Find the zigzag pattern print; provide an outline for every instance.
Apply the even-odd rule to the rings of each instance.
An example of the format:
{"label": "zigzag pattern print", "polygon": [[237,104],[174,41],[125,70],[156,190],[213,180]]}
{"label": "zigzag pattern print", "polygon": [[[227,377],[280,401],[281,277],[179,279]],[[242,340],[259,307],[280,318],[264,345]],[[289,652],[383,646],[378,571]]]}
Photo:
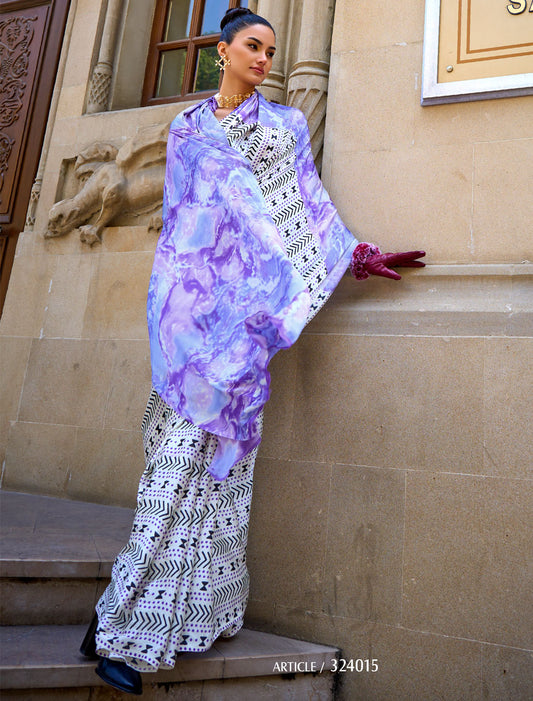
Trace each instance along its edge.
{"label": "zigzag pattern print", "polygon": [[141,478],[135,515],[129,542],[118,555],[113,567],[112,580],[97,606],[99,621],[97,644],[99,654],[124,661],[141,672],[172,668],[178,653],[188,651],[206,651],[218,636],[231,637],[241,628],[248,595],[249,577],[246,565],[246,551],[255,451],[235,465],[227,479],[221,482],[216,482],[205,469],[216,448],[217,438],[181,418],[152,390],[143,421],[143,436],[147,466]]}
{"label": "zigzag pattern print", "polygon": [[[312,296],[326,277],[327,272],[319,245],[309,227],[295,169],[295,150],[296,140],[294,135],[290,130],[266,127],[258,123],[250,124],[243,122],[239,115],[231,113],[221,121],[230,144],[249,160],[272,218],[283,238],[287,254],[294,266],[303,277]],[[327,297],[312,307],[308,320],[314,316],[325,301]]]}

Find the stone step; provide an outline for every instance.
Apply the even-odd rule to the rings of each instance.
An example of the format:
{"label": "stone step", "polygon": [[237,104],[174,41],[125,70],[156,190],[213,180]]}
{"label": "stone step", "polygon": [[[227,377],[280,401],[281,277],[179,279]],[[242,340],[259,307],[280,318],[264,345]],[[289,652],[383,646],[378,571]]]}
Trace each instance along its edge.
{"label": "stone step", "polygon": [[42,496],[0,491],[0,531],[2,538],[2,551],[0,557],[0,625],[15,625],[86,624],[92,617],[95,605],[108,583],[114,558],[127,541],[133,517],[132,509],[88,503]]}
{"label": "stone step", "polygon": [[[133,510],[47,497],[0,491],[0,532],[3,543],[0,559],[0,610],[2,626],[0,630],[0,685],[3,701],[95,701],[110,701],[127,696],[106,685],[94,672],[95,664],[79,654],[79,646],[94,611],[95,604],[108,582],[115,556],[127,541],[133,517]],[[331,662],[340,652],[334,648],[244,629],[232,639],[217,641],[206,653],[187,653],[179,657],[173,670],[143,675],[144,693],[150,700],[184,698],[220,701],[243,699],[285,701],[310,698],[320,701],[332,701],[335,680]]]}
{"label": "stone step", "polygon": [[[204,653],[186,653],[179,657],[174,669],[143,675],[144,689],[150,688],[149,698],[171,698],[234,699],[311,699],[332,701],[335,678],[331,670],[339,651],[335,648],[244,629],[232,639],[217,641],[210,650]],[[94,672],[95,662],[86,659],[78,651],[86,627],[61,625],[57,626],[5,626],[0,629],[0,675],[3,701],[11,699],[63,699],[69,690],[68,699],[90,699],[90,688],[99,687],[97,699],[115,699],[123,696],[107,686]],[[181,689],[175,696],[168,693],[175,686]]]}

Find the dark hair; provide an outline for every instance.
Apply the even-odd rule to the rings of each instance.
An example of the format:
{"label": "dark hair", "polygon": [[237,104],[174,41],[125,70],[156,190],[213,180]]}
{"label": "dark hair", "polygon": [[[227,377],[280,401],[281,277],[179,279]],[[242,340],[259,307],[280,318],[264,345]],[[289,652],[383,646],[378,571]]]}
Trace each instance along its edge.
{"label": "dark hair", "polygon": [[255,14],[246,8],[233,8],[226,12],[220,23],[221,31],[220,41],[224,41],[230,45],[233,40],[236,33],[249,26],[260,24],[267,26],[276,34],[271,24],[264,18]]}

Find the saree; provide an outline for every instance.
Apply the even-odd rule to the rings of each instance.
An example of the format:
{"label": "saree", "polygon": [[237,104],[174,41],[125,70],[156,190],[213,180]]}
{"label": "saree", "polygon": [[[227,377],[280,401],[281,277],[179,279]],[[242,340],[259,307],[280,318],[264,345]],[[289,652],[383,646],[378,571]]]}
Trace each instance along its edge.
{"label": "saree", "polygon": [[[152,382],[156,391],[179,415],[219,437],[216,453],[207,469],[217,479],[224,479],[234,464],[260,444],[257,420],[271,391],[268,364],[275,353],[294,344],[306,323],[311,303],[309,290],[303,277],[292,264],[249,160],[231,146],[208,100],[181,113],[170,126],[163,208],[164,225],[158,242],[148,294],[147,311],[152,367]],[[269,103],[256,92],[234,112],[246,124],[258,123],[273,130],[286,130],[294,136],[294,167],[298,191],[312,235],[320,248],[327,274],[320,284],[324,294],[334,289],[348,265],[356,240],[343,223],[315,171],[306,119],[299,110]]]}
{"label": "saree", "polygon": [[[140,483],[131,537],[114,562],[111,582],[98,603],[97,651],[101,655],[120,660],[142,672],[172,668],[180,652],[208,650],[217,637],[232,637],[242,628],[249,588],[246,552],[256,446],[245,452],[238,440],[227,438],[194,423],[162,397],[161,387],[152,390],[142,425],[146,464]],[[257,343],[266,356],[256,353],[252,364],[240,348],[234,349],[236,377],[245,383],[237,371],[253,369],[267,384],[269,379],[263,360],[292,339],[322,307],[344,270],[356,240],[345,232],[315,172],[306,127],[299,146],[294,119],[300,124],[299,115],[278,106],[261,111],[262,100],[256,96],[219,123],[213,115],[214,104],[208,101],[197,109],[211,110],[201,118],[224,142],[241,169],[249,169],[254,179],[257,211],[267,211],[265,242],[253,221],[246,224],[259,241],[251,240],[247,249],[232,237],[232,230],[187,232],[167,229],[162,259],[154,264],[154,274],[161,266],[170,279],[153,279],[154,291],[174,289],[168,300],[161,322],[161,342],[168,343],[170,334],[197,324],[211,347],[198,346],[197,351],[211,352],[212,367],[199,367],[211,381],[230,352],[209,335],[207,325],[223,317],[233,327],[227,332],[232,342],[240,341],[249,352]],[[232,442],[245,453],[222,470],[213,470],[213,462],[222,442],[222,454],[227,458]],[[253,307],[237,304],[246,289],[234,290],[252,279]],[[195,250],[192,242],[169,239],[170,233],[176,237],[196,236],[204,243]],[[262,411],[260,407],[253,424],[254,439],[261,437]],[[216,255],[204,245],[211,240],[227,255]],[[341,239],[328,243],[328,235],[338,226]],[[262,325],[250,322],[251,312],[264,315]],[[325,235],[319,240],[320,227],[312,226],[315,220],[323,220]],[[306,204],[303,192],[314,193],[316,201]],[[230,401],[232,387],[225,385],[222,397]],[[217,201],[210,191],[201,195],[208,201]],[[231,297],[217,299],[218,287]],[[172,195],[165,202],[181,208]],[[242,281],[240,277],[245,266],[250,275]],[[179,221],[192,215],[192,204]],[[164,368],[163,380],[171,376],[171,369]],[[188,406],[195,397],[190,394],[182,406]],[[183,339],[176,339],[175,346],[187,344]],[[218,275],[221,281],[205,283]],[[326,247],[333,244],[334,254]]]}

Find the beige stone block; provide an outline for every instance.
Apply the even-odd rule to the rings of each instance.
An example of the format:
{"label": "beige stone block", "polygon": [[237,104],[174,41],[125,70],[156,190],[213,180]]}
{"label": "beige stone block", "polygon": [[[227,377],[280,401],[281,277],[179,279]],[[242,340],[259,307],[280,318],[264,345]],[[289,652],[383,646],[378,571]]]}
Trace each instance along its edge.
{"label": "beige stone block", "polygon": [[102,253],[97,260],[89,291],[87,309],[83,331],[85,337],[141,339],[147,339],[146,304],[149,280],[153,263],[153,254],[146,252],[139,253]]}
{"label": "beige stone block", "polygon": [[58,257],[51,284],[44,324],[44,336],[55,338],[81,338],[84,318],[86,311],[88,294],[93,268],[93,259],[87,256],[71,255],[63,255]]}
{"label": "beige stone block", "polygon": [[111,111],[106,113],[90,114],[83,115],[79,122],[78,139],[73,142],[82,145],[86,145],[95,141],[102,141],[114,143],[118,147],[129,137],[134,135],[138,130],[146,126],[168,124],[174,119],[176,115],[187,107],[188,103],[184,102],[150,107],[150,109],[142,108]]}
{"label": "beige stone block", "polygon": [[17,242],[15,257],[18,258],[30,256],[34,255],[34,245],[36,236],[34,232],[29,230],[20,232],[18,237]]}
{"label": "beige stone block", "polygon": [[[201,701],[234,701],[238,699],[254,699],[254,701],[290,701],[294,699],[311,699],[315,701],[330,701],[333,697],[334,678],[331,673],[325,672],[321,674],[298,674],[289,679],[285,676],[252,676],[248,678],[219,680],[207,680],[203,683],[201,697]],[[179,691],[174,698],[182,701],[183,697]]]}
{"label": "beige stone block", "polygon": [[47,227],[49,207],[42,224],[36,245],[40,252],[51,253],[59,256],[64,255],[77,255],[96,260],[101,253],[124,253],[146,251],[153,258],[158,238],[157,234],[148,230],[148,224],[140,226],[128,226],[130,225],[107,227],[104,230],[101,243],[97,243],[92,246],[81,242],[79,229],[74,229],[64,236],[45,239],[43,233]]}
{"label": "beige stone block", "polygon": [[33,343],[30,355],[28,370],[21,401],[20,420],[24,421],[63,424],[74,426],[102,427],[106,405],[109,394],[115,348],[113,342],[90,340],[36,339]]}
{"label": "beige stone block", "polygon": [[[328,122],[325,152],[335,144],[349,147],[353,151],[360,150],[367,151],[406,148],[413,144],[415,110],[419,109],[419,98],[414,85],[414,73],[420,63],[420,47],[415,45],[386,47],[366,52],[355,51],[333,55],[331,65],[332,83],[328,92]],[[336,167],[337,172],[346,178],[346,172]]]}
{"label": "beige stone block", "polygon": [[83,112],[85,99],[87,88],[86,83],[79,83],[74,85],[63,85],[60,95],[57,108],[56,119],[61,119],[80,116]]}
{"label": "beige stone block", "polygon": [[2,369],[0,376],[0,463],[2,463],[7,443],[10,425],[10,421],[15,421],[18,413],[22,388],[27,367],[31,344],[31,340],[26,338],[0,337],[0,354]]}
{"label": "beige stone block", "polygon": [[48,220],[48,212],[45,218],[45,225],[39,229],[39,238],[36,242],[35,247],[36,256],[40,253],[44,255],[67,256],[87,257],[91,256],[96,258],[100,252],[99,248],[91,248],[81,243],[78,232],[74,230],[61,237],[45,238],[45,233]]}
{"label": "beige stone block", "polygon": [[129,110],[118,114],[118,118],[111,112],[88,114],[83,115],[83,117],[78,119],[78,130],[75,138],[71,143],[76,154],[81,152],[95,143],[100,143],[112,144],[118,149],[132,136],[137,132],[139,125],[135,120],[135,116]]}
{"label": "beige stone block", "polygon": [[12,425],[7,445],[3,486],[9,490],[60,496],[65,495],[70,476],[69,466],[75,441],[76,429],[71,426],[61,426],[42,423],[25,423],[20,421]]}
{"label": "beige stone block", "polygon": [[337,633],[337,644],[342,648],[341,657],[348,661],[364,660],[377,660],[378,672],[347,672],[341,674],[338,698],[342,701],[366,701],[375,699],[381,701],[412,701],[416,699],[444,699],[448,701],[462,701],[482,698],[480,645],[476,642],[435,635],[378,624],[359,624],[348,618],[336,618],[334,622]]}
{"label": "beige stone block", "polygon": [[68,497],[86,501],[134,508],[139,480],[144,468],[144,458],[140,431],[96,430],[83,428],[78,430],[76,443],[70,467],[71,476],[67,487]]}
{"label": "beige stone block", "polygon": [[374,241],[384,250],[426,250],[426,263],[470,263],[473,259],[471,247],[472,173],[472,152],[462,146],[447,146],[430,149],[412,148],[371,152],[342,151],[340,146],[331,152],[330,159],[333,166],[331,179],[325,183],[346,224],[359,240]]}
{"label": "beige stone block", "polygon": [[137,251],[148,251],[153,257],[157,243],[158,235],[152,231],[148,231],[148,224],[137,226],[121,226],[107,227],[104,231],[102,238],[102,251],[117,253]]}
{"label": "beige stone block", "polygon": [[[259,630],[264,632],[277,633],[274,629],[275,615],[275,604],[270,600],[261,600],[253,598],[249,598],[246,609],[244,627],[254,630]],[[302,639],[311,640],[311,638],[306,638],[304,635]]]}
{"label": "beige stone block", "polygon": [[[341,637],[337,625],[347,619],[340,617],[336,617],[320,612],[296,606],[288,606],[278,603],[273,608],[272,614],[260,625],[250,627],[270,632],[274,634],[297,638],[317,643],[339,647],[341,643]],[[269,612],[266,606],[258,611],[264,613],[264,619]],[[252,604],[252,615],[255,611],[254,603]]]}
{"label": "beige stone block", "polygon": [[295,389],[295,383],[297,375],[296,366],[298,359],[297,349],[293,348],[287,351],[279,352],[273,359],[269,367],[271,375],[271,398],[265,406],[263,435],[259,451],[260,457],[265,457],[283,459],[287,457],[287,449],[290,442],[291,430],[294,409]]}
{"label": "beige stone block", "polygon": [[339,336],[305,334],[298,342],[296,400],[289,457],[298,460],[328,461],[358,465],[481,473],[483,468],[482,443],[482,340],[466,338]]}
{"label": "beige stone block", "polygon": [[95,580],[87,579],[38,579],[31,581],[9,580],[1,580],[0,615],[1,625],[59,625],[72,625],[81,624],[91,620],[94,610],[95,596],[98,584]]}
{"label": "beige stone block", "polygon": [[[77,143],[78,146],[96,141],[103,141],[107,143],[113,143],[118,149],[129,138],[133,136],[144,124],[140,110],[120,110],[103,113],[85,114],[82,119],[84,129],[83,133],[79,133]],[[150,124],[155,123],[153,119],[149,119]]]}
{"label": "beige stone block", "polygon": [[[40,689],[18,689],[3,690],[2,695],[2,701],[89,701],[95,697],[93,695],[94,689],[86,687],[75,689],[70,688]],[[100,700],[105,697],[99,697]],[[107,698],[111,698],[110,694]]]}
{"label": "beige stone block", "polygon": [[54,123],[54,127],[49,154],[51,155],[55,147],[60,147],[64,148],[76,144],[78,140],[83,136],[87,139],[87,135],[83,128],[83,124],[79,116],[69,116],[58,120]]}
{"label": "beige stone block", "polygon": [[[143,675],[143,701],[208,701],[205,690],[206,681],[190,681],[183,683],[152,682],[153,675]],[[108,686],[91,688],[91,694],[90,701],[117,701],[126,695],[117,692]]]}
{"label": "beige stone block", "polygon": [[142,341],[116,341],[115,359],[108,400],[106,406],[104,425],[107,428],[139,431],[151,387],[151,376],[150,351],[148,342]]}
{"label": "beige stone block", "polygon": [[483,698],[489,701],[530,701],[533,687],[533,652],[505,647],[482,645],[483,682]]}
{"label": "beige stone block", "polygon": [[251,578],[250,597],[258,600],[266,600],[316,609],[321,605],[329,488],[331,469],[328,465],[260,459],[256,463],[254,478],[254,497],[252,507],[249,544],[247,557]]}
{"label": "beige stone block", "polygon": [[124,15],[121,29],[123,37],[117,43],[115,56],[114,77],[114,82],[110,109],[115,110],[127,109],[141,104],[142,86],[150,38],[145,28],[152,26],[155,6],[152,2],[129,5]]}
{"label": "beige stone block", "polygon": [[311,322],[303,334],[315,334],[345,335],[352,332],[358,335],[429,336],[530,337],[533,326],[533,275],[521,273],[521,269],[531,266],[488,266],[463,265],[459,266],[429,266],[423,269],[399,269],[403,279],[398,282],[374,275],[362,283],[356,282],[349,273],[343,277],[325,308]]}
{"label": "beige stone block", "polygon": [[0,323],[0,335],[16,336],[39,337],[43,326],[46,308],[48,303],[49,291],[55,270],[56,262],[55,256],[25,256],[15,259],[10,278],[8,291]]}
{"label": "beige stone block", "polygon": [[442,474],[410,473],[407,478],[404,573],[403,625],[411,629],[420,629],[445,635],[461,637],[515,647],[526,648],[533,646],[533,626],[531,602],[531,563],[533,559],[533,484],[529,481]]}
{"label": "beige stone block", "polygon": [[333,469],[332,476],[323,589],[323,610],[331,615],[399,624],[401,618],[402,590],[402,559],[405,487],[405,475],[403,471],[353,467],[336,465]]}
{"label": "beige stone block", "polygon": [[474,156],[473,237],[473,245],[477,260],[484,262],[520,262],[525,259],[533,261],[533,239],[532,232],[533,210],[533,199],[530,195],[530,185],[533,179],[533,138],[526,139],[475,144]]}
{"label": "beige stone block", "polygon": [[[424,16],[424,5],[416,0],[405,0],[401,3],[390,3],[386,5],[370,2],[361,2],[355,3],[351,0],[337,0],[335,7],[335,19],[332,43],[332,53],[355,50],[362,51],[371,48],[415,42],[421,42],[423,38]],[[357,63],[354,61],[354,72],[357,72]]]}
{"label": "beige stone block", "polygon": [[533,379],[531,371],[531,359],[533,355],[533,339],[503,338],[489,338],[485,340],[486,353],[484,365],[484,473],[503,476],[529,478],[533,478],[531,430]]}
{"label": "beige stone block", "polygon": [[87,85],[93,54],[93,48],[98,28],[101,1],[93,2],[86,0],[77,4],[75,17],[70,38],[68,56],[65,68],[63,83],[63,88],[82,84]]}
{"label": "beige stone block", "polygon": [[[271,631],[278,634],[296,637],[341,648],[340,658],[346,661],[346,671],[339,674],[339,686],[336,697],[341,701],[369,700],[390,701],[412,701],[416,699],[441,699],[463,701],[467,699],[481,699],[481,645],[476,642],[429,634],[373,622],[363,622],[347,617],[338,617],[319,614],[313,611],[278,605],[271,626]],[[349,670],[350,660],[354,667],[358,660],[362,660],[365,670],[359,673]],[[374,673],[366,671],[366,659],[371,666],[372,659],[377,660],[378,671]]]}
{"label": "beige stone block", "polygon": [[431,148],[438,145],[463,143],[464,145],[476,142],[486,142],[523,139],[530,137],[529,118],[533,108],[533,97],[523,97],[516,98],[474,101],[421,107],[415,111],[415,142],[417,146]]}

